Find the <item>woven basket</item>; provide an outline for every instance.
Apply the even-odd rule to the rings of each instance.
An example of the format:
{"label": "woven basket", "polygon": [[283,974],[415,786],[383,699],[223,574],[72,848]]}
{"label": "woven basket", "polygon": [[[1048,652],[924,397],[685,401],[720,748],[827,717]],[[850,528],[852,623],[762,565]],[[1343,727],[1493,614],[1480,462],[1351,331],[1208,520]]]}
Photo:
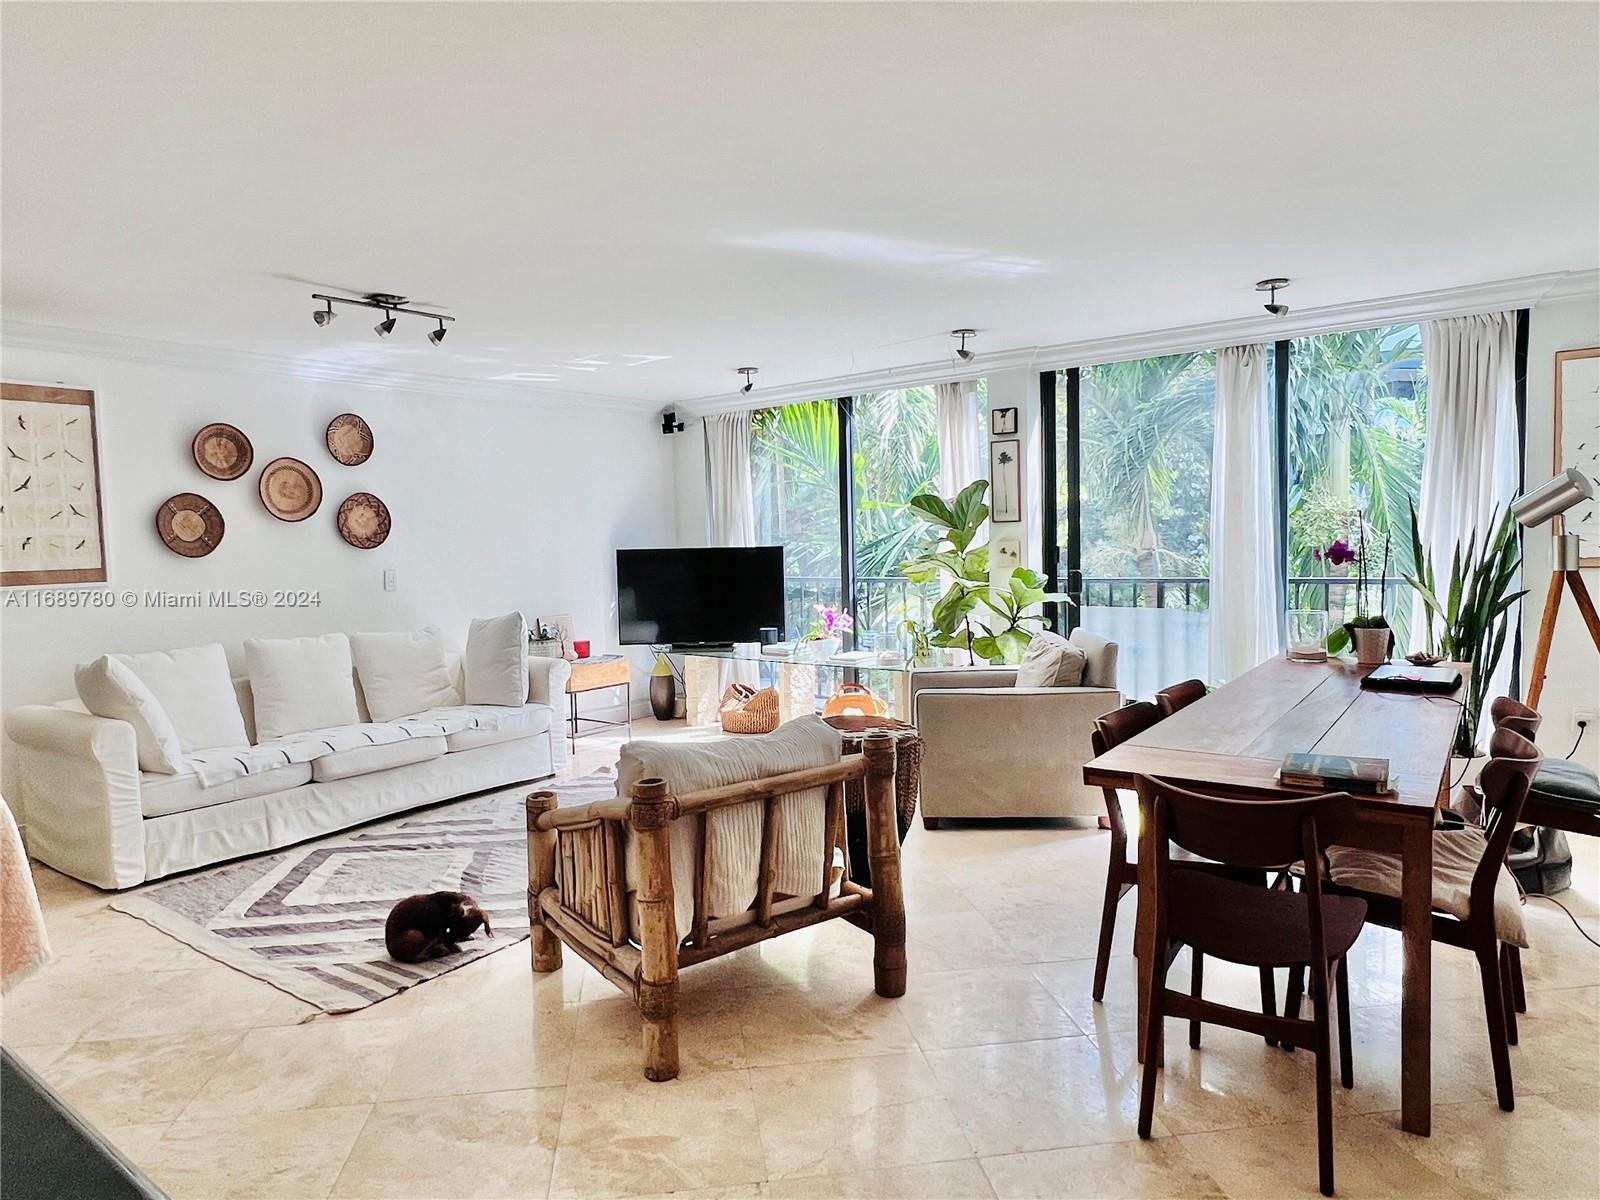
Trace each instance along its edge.
{"label": "woven basket", "polygon": [[767,734],[777,729],[779,722],[779,698],[775,689],[769,688],[757,691],[746,684],[730,684],[724,693],[719,716],[723,731],[730,734]]}

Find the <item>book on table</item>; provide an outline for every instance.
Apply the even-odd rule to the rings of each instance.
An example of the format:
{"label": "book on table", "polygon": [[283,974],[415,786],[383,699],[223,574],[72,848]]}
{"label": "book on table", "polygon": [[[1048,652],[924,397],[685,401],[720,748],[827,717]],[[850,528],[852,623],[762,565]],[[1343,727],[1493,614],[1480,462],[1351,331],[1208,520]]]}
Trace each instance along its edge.
{"label": "book on table", "polygon": [[1278,776],[1280,784],[1286,787],[1319,791],[1342,791],[1365,794],[1383,794],[1389,791],[1389,759],[1317,753],[1291,753],[1284,757]]}

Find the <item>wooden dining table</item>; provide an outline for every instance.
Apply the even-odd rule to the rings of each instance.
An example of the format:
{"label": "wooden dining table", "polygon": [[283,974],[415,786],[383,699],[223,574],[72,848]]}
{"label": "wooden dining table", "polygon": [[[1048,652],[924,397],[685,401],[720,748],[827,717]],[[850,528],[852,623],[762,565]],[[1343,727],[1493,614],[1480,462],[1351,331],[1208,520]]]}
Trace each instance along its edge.
{"label": "wooden dining table", "polygon": [[[1401,1125],[1407,1131],[1427,1137],[1431,1122],[1431,956],[1432,834],[1437,809],[1448,793],[1451,753],[1470,666],[1449,663],[1463,674],[1463,686],[1450,696],[1362,690],[1361,679],[1373,669],[1336,657],[1324,663],[1299,663],[1280,657],[1267,661],[1086,764],[1082,774],[1089,785],[1131,789],[1138,775],[1160,776],[1217,794],[1262,799],[1307,793],[1280,787],[1275,777],[1286,753],[1311,752],[1389,759],[1391,794],[1358,797],[1356,817],[1340,842],[1400,855],[1402,871]],[[1141,812],[1136,950],[1139,978],[1139,1044],[1142,1048],[1151,964],[1162,960],[1152,949],[1153,822]]]}

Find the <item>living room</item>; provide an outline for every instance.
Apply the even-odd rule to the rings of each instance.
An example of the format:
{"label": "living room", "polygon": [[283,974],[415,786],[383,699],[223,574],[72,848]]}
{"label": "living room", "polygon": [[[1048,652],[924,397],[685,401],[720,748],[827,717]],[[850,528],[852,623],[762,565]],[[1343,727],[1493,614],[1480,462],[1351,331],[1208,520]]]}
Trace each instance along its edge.
{"label": "living room", "polygon": [[3,1192],[18,1196],[1589,1196],[1600,1183],[1600,812],[1595,430],[1600,418],[1600,16],[1595,4],[4,3],[0,723],[3,727]]}

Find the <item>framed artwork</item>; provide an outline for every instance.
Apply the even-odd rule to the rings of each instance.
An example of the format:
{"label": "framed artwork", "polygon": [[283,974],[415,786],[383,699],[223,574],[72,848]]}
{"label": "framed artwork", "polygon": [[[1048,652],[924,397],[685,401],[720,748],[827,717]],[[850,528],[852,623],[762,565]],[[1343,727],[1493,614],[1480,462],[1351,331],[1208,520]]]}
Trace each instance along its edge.
{"label": "framed artwork", "polygon": [[[1558,472],[1575,466],[1600,490],[1600,347],[1557,352],[1556,357],[1553,469]],[[1600,502],[1591,497],[1556,518],[1556,532],[1575,532],[1580,538],[1580,564],[1585,567],[1600,567]]]}
{"label": "framed artwork", "polygon": [[1015,435],[1017,431],[1017,418],[1018,410],[1014,406],[992,409],[990,415],[991,435]]}
{"label": "framed artwork", "polygon": [[94,396],[91,391],[7,383],[0,383],[0,454],[4,492],[0,499],[0,586],[9,587],[106,582],[107,578]]}
{"label": "framed artwork", "polygon": [[991,523],[1014,523],[1022,520],[1020,482],[1020,440],[1010,439],[990,442]]}
{"label": "framed artwork", "polygon": [[1022,539],[1015,535],[1005,535],[996,539],[994,543],[994,551],[993,566],[997,569],[1007,571],[1022,567]]}

